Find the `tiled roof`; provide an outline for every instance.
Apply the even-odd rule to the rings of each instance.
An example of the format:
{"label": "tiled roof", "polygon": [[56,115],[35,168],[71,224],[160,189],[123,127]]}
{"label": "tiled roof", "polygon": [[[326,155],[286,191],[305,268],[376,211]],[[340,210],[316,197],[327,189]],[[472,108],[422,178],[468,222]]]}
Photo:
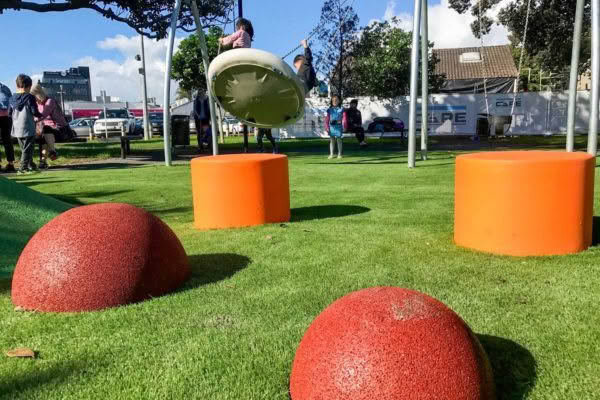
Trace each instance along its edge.
{"label": "tiled roof", "polygon": [[447,80],[480,79],[484,78],[517,77],[518,73],[509,45],[502,45],[498,46],[485,46],[482,53],[485,63],[485,75],[484,72],[484,66],[482,62],[460,62],[460,57],[462,53],[481,52],[479,47],[444,49],[434,49],[433,51],[440,60],[435,69],[436,74],[445,74]]}

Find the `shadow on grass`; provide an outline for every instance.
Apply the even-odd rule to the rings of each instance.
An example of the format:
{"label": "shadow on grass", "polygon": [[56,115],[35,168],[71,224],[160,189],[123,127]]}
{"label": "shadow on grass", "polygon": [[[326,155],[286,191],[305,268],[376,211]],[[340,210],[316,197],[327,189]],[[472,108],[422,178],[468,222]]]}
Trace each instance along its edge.
{"label": "shadow on grass", "polygon": [[114,169],[138,168],[144,166],[144,164],[129,164],[125,159],[123,163],[108,162],[104,163],[75,164],[71,165],[65,165],[59,166],[55,168],[51,168],[51,170],[87,171]]}
{"label": "shadow on grass", "polygon": [[[26,398],[31,398],[35,397],[36,391],[46,385],[53,385],[65,383],[75,374],[79,374],[85,368],[89,374],[89,365],[94,364],[89,360],[85,361],[75,361],[53,362],[54,365],[31,367],[26,370],[23,368],[15,368],[11,375],[4,377],[0,382],[0,398],[5,399],[12,399],[17,397]],[[4,362],[24,363],[32,363],[37,361],[27,360],[12,359]]]}
{"label": "shadow on grass", "polygon": [[231,277],[241,270],[247,267],[251,261],[248,257],[231,253],[216,253],[212,254],[195,255],[189,256],[189,260],[192,273],[190,278],[180,290],[182,291],[196,288],[204,285],[221,281]]}
{"label": "shadow on grass", "polygon": [[2,295],[10,293],[11,289],[11,281],[12,271],[10,272],[10,276],[8,273],[5,275],[2,274],[2,270],[0,270],[0,295]]}
{"label": "shadow on grass", "polygon": [[596,246],[600,245],[600,216],[594,216],[593,218],[592,233],[592,246]]}
{"label": "shadow on grass", "polygon": [[498,400],[518,400],[525,399],[536,384],[537,376],[537,364],[533,356],[527,349],[516,343],[510,340],[493,336],[479,334],[477,337],[484,348],[489,358],[493,370],[497,396]]}
{"label": "shadow on grass", "polygon": [[372,209],[360,206],[342,205],[324,205],[322,206],[317,206],[303,207],[291,209],[291,222],[311,221],[312,220],[343,217],[347,216],[360,214],[368,212]]}
{"label": "shadow on grass", "polygon": [[133,191],[131,190],[117,190],[115,191],[102,191],[90,192],[74,193],[66,195],[48,194],[49,196],[62,201],[68,204],[77,206],[89,204],[82,201],[78,198],[97,199],[102,202],[107,201],[112,202],[112,199],[105,199],[105,197],[119,195]]}

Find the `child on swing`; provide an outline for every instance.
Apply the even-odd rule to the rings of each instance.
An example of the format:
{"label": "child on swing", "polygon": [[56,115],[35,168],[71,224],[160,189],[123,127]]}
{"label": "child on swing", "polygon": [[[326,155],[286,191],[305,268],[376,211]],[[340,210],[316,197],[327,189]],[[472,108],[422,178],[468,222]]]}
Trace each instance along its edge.
{"label": "child on swing", "polygon": [[337,158],[342,159],[342,152],[343,142],[342,144],[343,131],[347,129],[347,123],[346,114],[341,104],[340,96],[333,95],[331,99],[331,105],[327,111],[327,116],[325,122],[325,129],[330,137],[330,154],[328,159],[332,159],[334,157],[334,153],[336,142],[338,151]]}
{"label": "child on swing", "polygon": [[311,89],[315,87],[317,83],[316,73],[312,64],[313,59],[311,50],[306,39],[301,41],[301,44],[304,48],[304,55],[296,55],[293,61],[294,66],[296,69],[298,78],[304,83],[305,87],[305,93],[308,93]]}
{"label": "child on swing", "polygon": [[[219,39],[220,44],[226,46],[231,44],[233,48],[250,48],[254,33],[253,27],[251,22],[244,18],[240,18],[236,25],[236,32],[228,36]],[[244,146],[244,152],[246,153],[249,151],[248,146],[248,126],[244,124],[243,126]]]}
{"label": "child on swing", "polygon": [[233,48],[250,48],[252,40],[253,40],[254,32],[252,24],[250,21],[244,18],[240,18],[236,25],[236,32],[228,36],[219,39],[220,44],[225,46],[232,45]]}

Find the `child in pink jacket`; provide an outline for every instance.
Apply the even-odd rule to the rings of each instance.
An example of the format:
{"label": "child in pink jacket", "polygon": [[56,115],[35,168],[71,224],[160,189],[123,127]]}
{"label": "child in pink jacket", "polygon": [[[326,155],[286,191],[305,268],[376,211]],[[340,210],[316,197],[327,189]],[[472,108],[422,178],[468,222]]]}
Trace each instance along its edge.
{"label": "child in pink jacket", "polygon": [[219,39],[220,43],[225,46],[229,45],[231,44],[233,48],[251,48],[251,42],[253,39],[254,34],[253,27],[250,21],[241,17],[236,24],[236,32],[228,36]]}

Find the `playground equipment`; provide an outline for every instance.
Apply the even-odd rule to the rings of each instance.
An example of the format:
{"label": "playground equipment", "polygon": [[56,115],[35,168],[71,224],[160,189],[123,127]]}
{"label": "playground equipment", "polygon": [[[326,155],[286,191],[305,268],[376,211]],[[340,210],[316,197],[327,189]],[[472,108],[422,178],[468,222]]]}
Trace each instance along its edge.
{"label": "playground equipment", "polygon": [[[411,74],[410,107],[408,134],[409,141],[408,152],[408,168],[415,168],[415,160],[417,93],[417,75],[419,62],[419,30],[424,29],[421,36],[422,52],[421,50],[422,65],[426,67],[427,53],[423,44],[427,42],[427,28],[428,24],[427,5],[427,0],[414,0],[413,39],[411,57]],[[592,63],[591,68],[592,74],[591,107],[588,136],[588,146],[587,150],[589,154],[596,155],[597,150],[598,120],[600,106],[600,0],[591,0],[592,30]],[[574,28],[573,47],[570,78],[566,150],[570,152],[574,151],[574,143],[577,83],[582,28],[584,12],[584,0],[577,0]],[[522,70],[525,46],[526,45],[532,4],[531,0],[527,0],[526,13],[523,36],[521,40],[521,51],[518,69],[519,77]],[[509,131],[514,125],[515,101],[518,89],[517,85],[515,85],[510,115],[501,116],[509,125]],[[487,104],[487,88],[485,76],[485,50],[483,40],[483,32],[480,32],[480,50],[482,58],[482,66],[484,74],[484,92],[489,115],[489,108]],[[426,159],[427,145],[427,130],[422,124],[422,159]],[[422,99],[427,99],[427,93],[425,89],[428,85],[427,76],[424,68],[423,73],[423,89]],[[422,105],[422,115],[427,115],[427,101],[423,100]],[[479,1],[478,14],[478,20],[482,21],[482,5]]]}
{"label": "playground equipment", "polygon": [[461,155],[456,158],[455,187],[455,221],[454,238],[457,245],[492,253],[517,256],[533,256],[567,254],[585,250],[592,243],[593,202],[595,158],[588,154],[579,152],[537,151],[514,151],[510,152],[490,152]]}
{"label": "playground equipment", "polygon": [[200,229],[212,229],[242,227],[269,223],[286,222],[290,220],[288,161],[287,156],[266,154],[237,154],[208,157],[198,157],[191,161],[195,228]]}
{"label": "playground equipment", "polygon": [[21,254],[13,274],[12,289],[12,300],[14,304],[28,310],[55,312],[74,312],[98,310],[141,301],[166,294],[176,289],[186,281],[190,274],[187,256],[179,240],[170,228],[158,218],[143,210],[126,204],[106,203],[73,208],[57,216],[40,229],[30,240]]}
{"label": "playground equipment", "polygon": [[495,400],[495,388],[491,368],[485,352],[474,334],[459,316],[441,302],[420,292],[394,287],[376,287],[351,293],[337,300],[329,306],[315,319],[307,330],[297,350],[293,364],[290,379],[291,400],[326,399],[349,400],[384,399],[444,399]]}
{"label": "playground equipment", "polygon": [[289,66],[280,58],[266,51],[246,48],[248,49],[235,49],[221,54],[212,61],[208,70],[208,78],[213,95],[224,109],[248,125],[264,128],[277,128],[286,126],[295,122],[304,115],[304,85]]}

